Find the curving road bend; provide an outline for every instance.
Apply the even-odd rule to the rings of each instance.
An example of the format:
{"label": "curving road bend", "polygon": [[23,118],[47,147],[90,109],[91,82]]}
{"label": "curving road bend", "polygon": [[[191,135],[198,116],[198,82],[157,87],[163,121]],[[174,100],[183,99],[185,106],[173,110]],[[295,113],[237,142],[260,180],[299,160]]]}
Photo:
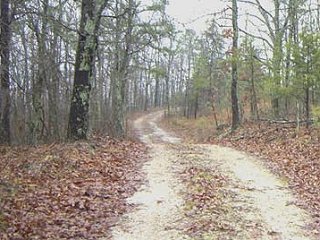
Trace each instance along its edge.
{"label": "curving road bend", "polygon": [[[238,226],[237,237],[228,237],[225,233],[217,232],[213,239],[247,239],[284,240],[297,240],[318,239],[305,228],[311,221],[310,215],[295,204],[295,198],[285,182],[270,172],[258,159],[232,149],[212,145],[186,144],[180,139],[160,128],[157,123],[163,115],[162,111],[150,113],[137,119],[134,124],[136,134],[150,149],[150,160],[144,164],[143,170],[146,175],[146,183],[127,201],[137,206],[135,210],[123,216],[118,225],[113,228],[113,240],[177,240],[190,239],[181,228],[181,223],[185,220],[183,210],[184,199],[182,194],[186,188],[177,175],[183,169],[187,166],[200,165],[215,169],[232,179],[231,190],[236,194],[236,198],[229,201],[230,209],[239,209],[240,219],[256,223],[248,226],[239,222],[234,222],[234,225]],[[227,221],[238,221],[230,217]]]}

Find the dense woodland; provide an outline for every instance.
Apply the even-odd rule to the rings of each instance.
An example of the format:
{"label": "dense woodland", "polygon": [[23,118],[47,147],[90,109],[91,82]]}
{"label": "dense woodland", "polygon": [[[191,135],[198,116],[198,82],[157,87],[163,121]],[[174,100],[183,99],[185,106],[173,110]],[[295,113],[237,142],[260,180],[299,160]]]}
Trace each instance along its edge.
{"label": "dense woodland", "polygon": [[[1,51],[0,126],[0,142],[6,144],[35,144],[55,141],[84,139],[93,132],[104,132],[111,136],[123,138],[127,134],[127,113],[161,107],[165,108],[168,114],[180,114],[192,119],[201,115],[210,114],[214,115],[215,127],[230,123],[234,129],[242,122],[249,119],[258,120],[264,119],[289,120],[307,124],[316,123],[320,115],[319,97],[320,79],[319,71],[320,61],[320,5],[314,0],[272,0],[273,8],[268,10],[259,0],[231,0],[222,11],[212,14],[207,30],[200,35],[193,30],[184,28],[166,14],[167,0],[153,1],[149,4],[136,0],[75,1],[61,0],[57,1],[47,0],[1,0],[1,24],[0,47]],[[245,19],[245,27],[239,26],[239,19]],[[246,7],[251,7],[251,12],[240,12]]]}
{"label": "dense woodland", "polygon": [[[294,233],[309,232],[302,239],[319,239],[320,233],[320,93],[320,0],[223,0],[225,8],[200,17],[193,17],[194,21],[181,23],[168,14],[171,0],[0,0],[0,239],[113,239],[115,227],[119,226],[126,233],[138,233],[133,239],[157,239],[181,239],[161,234],[180,232],[194,239],[221,239],[215,233],[225,239],[291,239],[299,236]],[[191,27],[202,17],[208,19],[205,31]],[[127,201],[136,193],[149,203]],[[307,210],[305,221],[294,221],[301,218],[296,208]],[[131,129],[135,129],[143,143],[131,139]],[[182,142],[170,141],[171,136],[178,136]],[[249,177],[241,179],[231,169]],[[136,214],[139,218],[125,216],[123,222],[123,214]],[[293,238],[280,235],[293,232]],[[248,152],[251,156],[236,151],[230,148]],[[297,199],[285,198],[292,194]],[[161,119],[163,111],[168,118]],[[151,231],[163,230],[157,235]],[[254,186],[253,182],[266,183]],[[296,226],[298,231],[290,231]]]}

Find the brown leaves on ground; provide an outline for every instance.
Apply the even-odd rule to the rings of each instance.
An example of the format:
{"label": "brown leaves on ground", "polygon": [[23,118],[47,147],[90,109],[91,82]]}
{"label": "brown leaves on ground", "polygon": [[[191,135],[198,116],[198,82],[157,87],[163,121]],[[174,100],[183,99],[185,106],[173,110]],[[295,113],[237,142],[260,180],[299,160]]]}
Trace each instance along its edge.
{"label": "brown leaves on ground", "polygon": [[320,134],[317,128],[306,129],[302,127],[298,133],[294,125],[280,124],[268,124],[266,123],[261,125],[249,123],[243,126],[235,132],[220,139],[215,138],[212,142],[233,147],[265,158],[268,165],[281,176],[285,176],[289,181],[290,188],[293,188],[298,194],[301,200],[298,204],[311,211],[315,220],[315,229],[320,229],[320,140],[319,142]]}
{"label": "brown leaves on ground", "polygon": [[184,117],[182,117],[172,116],[172,117],[164,119],[160,122],[160,124],[163,128],[172,130],[173,131],[180,136],[186,141],[190,143],[201,143],[206,142],[208,138],[216,133],[215,127],[214,127],[213,123],[213,119],[209,117],[200,117],[196,119],[190,118],[192,119],[188,119]]}
{"label": "brown leaves on ground", "polygon": [[127,211],[131,207],[126,204],[125,199],[134,193],[143,179],[139,171],[144,159],[145,149],[141,144],[128,141],[119,141],[108,138],[97,137],[88,142],[79,142],[72,144],[43,145],[36,147],[0,147],[1,156],[0,167],[0,239],[95,239],[103,237],[110,237],[108,231],[114,224],[120,215]]}

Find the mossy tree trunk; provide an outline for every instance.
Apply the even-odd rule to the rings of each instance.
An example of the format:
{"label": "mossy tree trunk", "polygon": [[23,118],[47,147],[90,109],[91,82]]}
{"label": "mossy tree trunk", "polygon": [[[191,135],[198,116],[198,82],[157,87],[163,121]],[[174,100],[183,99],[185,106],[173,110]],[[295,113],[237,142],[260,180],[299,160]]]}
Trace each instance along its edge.
{"label": "mossy tree trunk", "polygon": [[100,26],[101,16],[103,11],[106,7],[108,1],[102,1],[82,0],[81,9],[81,18],[80,23],[78,44],[76,56],[73,91],[71,101],[68,129],[68,140],[75,140],[86,139],[87,137],[89,126],[89,107],[91,84],[91,79],[93,76],[94,63],[98,41],[97,36]]}

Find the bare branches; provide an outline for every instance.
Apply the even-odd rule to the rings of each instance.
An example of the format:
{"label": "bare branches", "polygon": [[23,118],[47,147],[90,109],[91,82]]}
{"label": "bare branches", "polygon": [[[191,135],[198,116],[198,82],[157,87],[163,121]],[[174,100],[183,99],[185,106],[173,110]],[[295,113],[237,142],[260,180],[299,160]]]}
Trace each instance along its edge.
{"label": "bare branches", "polygon": [[263,41],[264,42],[266,42],[269,47],[272,48],[273,48],[273,44],[265,38],[262,37],[251,33],[241,28],[239,28],[239,31],[255,39],[259,39]]}

